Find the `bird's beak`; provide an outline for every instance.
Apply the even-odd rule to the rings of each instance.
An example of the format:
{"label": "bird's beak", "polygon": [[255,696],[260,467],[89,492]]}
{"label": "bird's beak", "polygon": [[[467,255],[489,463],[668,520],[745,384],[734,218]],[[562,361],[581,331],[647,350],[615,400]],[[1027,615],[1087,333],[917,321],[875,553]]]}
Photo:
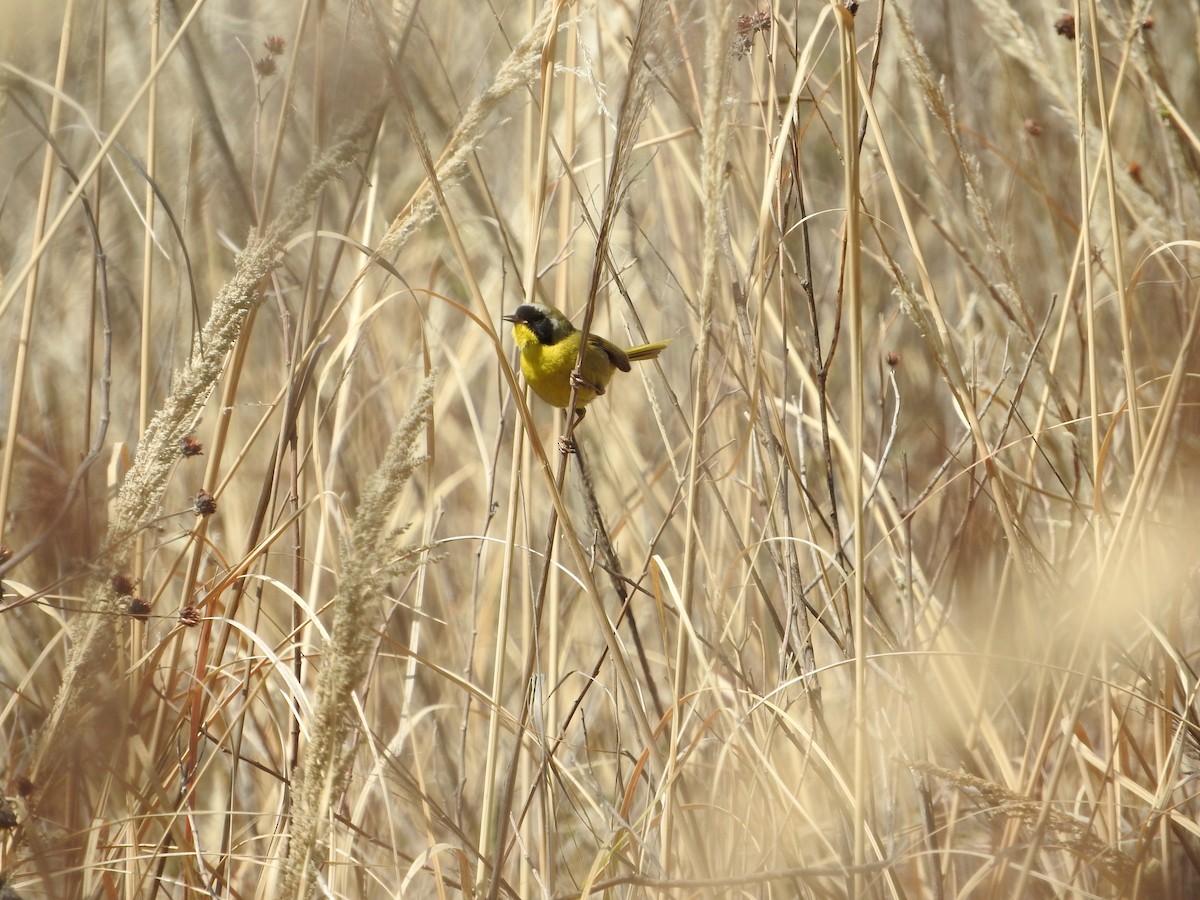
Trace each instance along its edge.
{"label": "bird's beak", "polygon": [[525,321],[516,314],[508,314],[501,316],[502,320],[512,323],[520,323]]}

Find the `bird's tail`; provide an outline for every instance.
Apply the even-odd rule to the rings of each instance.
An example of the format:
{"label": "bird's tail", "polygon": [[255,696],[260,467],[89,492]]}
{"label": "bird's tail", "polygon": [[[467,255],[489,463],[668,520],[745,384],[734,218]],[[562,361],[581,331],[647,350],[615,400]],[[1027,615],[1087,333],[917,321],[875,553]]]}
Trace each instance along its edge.
{"label": "bird's tail", "polygon": [[650,360],[657,358],[662,351],[667,347],[670,341],[666,340],[631,347],[625,350],[626,355],[631,362]]}

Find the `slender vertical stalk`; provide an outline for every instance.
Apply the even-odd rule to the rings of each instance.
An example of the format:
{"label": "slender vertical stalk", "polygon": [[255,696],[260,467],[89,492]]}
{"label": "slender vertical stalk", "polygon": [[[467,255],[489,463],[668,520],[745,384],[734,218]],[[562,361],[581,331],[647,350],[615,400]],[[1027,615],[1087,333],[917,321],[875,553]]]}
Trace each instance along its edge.
{"label": "slender vertical stalk", "polygon": [[[8,518],[9,496],[18,443],[16,437],[20,432],[20,423],[23,406],[21,401],[27,370],[38,284],[38,270],[41,254],[64,214],[65,209],[48,229],[47,222],[50,199],[58,164],[54,147],[47,144],[44,154],[38,201],[32,231],[35,246],[28,266],[15,283],[27,277],[25,297],[12,379],[12,398],[5,435],[3,456],[0,465],[0,538],[3,538],[4,523]],[[51,134],[57,131],[62,113],[62,97],[72,45],[74,4],[70,1],[62,14],[62,26],[55,79],[56,93],[52,96],[48,129]],[[81,176],[72,197],[81,193],[89,174]],[[1,312],[6,303],[0,303]]]}
{"label": "slender vertical stalk", "polygon": [[[702,271],[699,304],[699,344],[696,355],[691,439],[689,445],[685,508],[687,512],[681,594],[683,609],[677,634],[673,695],[677,698],[686,697],[690,655],[684,623],[692,618],[697,584],[696,557],[703,538],[704,521],[700,511],[700,485],[704,449],[703,430],[709,408],[709,373],[713,323],[713,309],[717,298],[720,257],[719,240],[723,216],[722,205],[729,126],[726,103],[728,89],[732,4],[725,0],[709,0],[706,6],[708,29],[705,52],[707,79],[704,98],[702,181],[703,196]],[[678,709],[671,719],[671,744],[667,758],[671,763],[668,780],[676,779],[682,711]],[[673,805],[669,796],[665,805],[661,842],[664,863],[669,869],[673,827]]]}
{"label": "slender vertical stalk", "polygon": [[851,455],[850,466],[852,518],[854,539],[853,556],[852,636],[854,656],[853,853],[855,898],[863,896],[866,882],[863,867],[866,860],[866,824],[868,799],[865,595],[866,539],[865,535],[863,466],[865,402],[864,398],[863,325],[861,287],[861,235],[859,213],[858,75],[853,13],[839,2],[836,8],[840,36],[841,58],[842,136],[844,187],[843,191],[846,207],[846,248],[842,287],[844,308],[848,310],[851,378]]}

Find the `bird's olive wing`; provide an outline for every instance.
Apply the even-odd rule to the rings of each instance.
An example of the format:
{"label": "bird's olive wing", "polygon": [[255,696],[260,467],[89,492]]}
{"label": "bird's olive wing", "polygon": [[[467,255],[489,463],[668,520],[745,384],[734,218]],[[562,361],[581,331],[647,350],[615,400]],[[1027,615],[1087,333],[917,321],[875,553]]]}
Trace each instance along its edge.
{"label": "bird's olive wing", "polygon": [[603,351],[615,367],[624,372],[631,372],[631,363],[626,353],[621,348],[607,340],[596,335],[589,335],[589,344]]}

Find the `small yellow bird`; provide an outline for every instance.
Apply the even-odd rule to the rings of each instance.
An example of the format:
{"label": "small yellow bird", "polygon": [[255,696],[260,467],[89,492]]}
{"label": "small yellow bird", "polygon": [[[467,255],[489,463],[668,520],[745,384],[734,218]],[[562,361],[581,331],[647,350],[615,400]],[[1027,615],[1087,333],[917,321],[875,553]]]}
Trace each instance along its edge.
{"label": "small yellow bird", "polygon": [[[513,323],[512,333],[520,351],[522,372],[531,389],[544,401],[563,410],[569,405],[572,388],[571,374],[575,367],[579,353],[581,334],[564,314],[554,307],[540,304],[522,305],[512,314],[503,316],[504,320]],[[589,334],[587,349],[582,362],[581,375],[575,406],[577,421],[582,419],[586,411],[584,407],[597,396],[604,394],[615,370],[631,371],[631,363],[657,358],[670,341],[660,341],[623,349],[596,334]]]}

